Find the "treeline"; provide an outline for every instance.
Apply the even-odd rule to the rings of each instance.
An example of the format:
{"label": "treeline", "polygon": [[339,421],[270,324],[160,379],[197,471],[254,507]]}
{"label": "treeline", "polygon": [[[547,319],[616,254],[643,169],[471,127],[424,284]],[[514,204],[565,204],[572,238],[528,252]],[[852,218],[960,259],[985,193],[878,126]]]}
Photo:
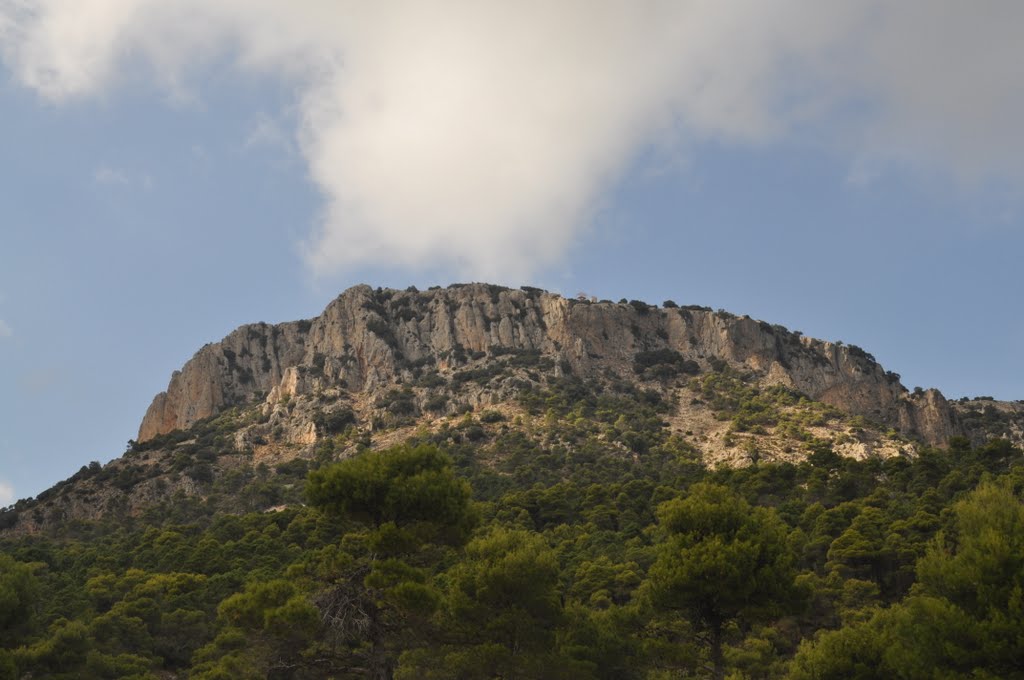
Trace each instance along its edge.
{"label": "treeline", "polygon": [[691,448],[660,422],[668,406],[656,395],[633,391],[601,391],[567,383],[523,398],[531,418],[518,423],[492,411],[419,436],[405,445],[312,467],[299,503],[278,512],[210,515],[202,500],[183,499],[143,518],[115,517],[96,523],[70,523],[55,534],[4,538],[0,544],[0,678],[297,678],[501,679],[840,678],[1024,678],[1024,517],[1022,453],[1001,439],[976,448],[960,438],[912,457],[858,460],[840,457],[823,441],[810,442],[806,462],[707,470]]}

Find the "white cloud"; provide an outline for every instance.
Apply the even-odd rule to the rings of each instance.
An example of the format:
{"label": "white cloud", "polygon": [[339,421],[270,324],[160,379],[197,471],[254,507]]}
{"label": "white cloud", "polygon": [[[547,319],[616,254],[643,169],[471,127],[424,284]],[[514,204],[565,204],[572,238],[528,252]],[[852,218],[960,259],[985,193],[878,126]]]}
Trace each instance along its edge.
{"label": "white cloud", "polygon": [[470,276],[514,276],[559,259],[592,215],[599,197],[641,151],[682,141],[717,140],[735,144],[765,144],[790,138],[840,151],[850,158],[851,181],[864,181],[897,165],[940,172],[958,181],[1024,183],[1024,85],[1022,81],[1024,2],[991,0],[981,6],[961,0],[865,0],[843,3],[797,0],[722,2],[718,0],[578,0],[506,2],[471,0],[376,3],[330,0],[0,0],[0,51],[19,80],[56,101],[108,88],[144,62],[171,93],[180,92],[197,65],[229,55],[241,71],[284,77],[297,88],[300,124],[296,134],[312,180],[324,195],[323,215],[306,244],[310,264],[319,273],[365,262],[455,264]]}
{"label": "white cloud", "polygon": [[0,319],[0,338],[8,338],[13,336],[13,330],[4,320]]}
{"label": "white cloud", "polygon": [[0,479],[0,507],[6,507],[13,503],[16,499],[14,488],[8,483]]}

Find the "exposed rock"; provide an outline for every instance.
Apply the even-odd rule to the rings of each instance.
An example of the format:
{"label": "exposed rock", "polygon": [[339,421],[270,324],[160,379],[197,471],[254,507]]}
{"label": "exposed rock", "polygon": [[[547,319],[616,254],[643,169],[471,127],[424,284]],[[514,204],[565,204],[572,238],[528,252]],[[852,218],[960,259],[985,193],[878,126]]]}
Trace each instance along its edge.
{"label": "exposed rock", "polygon": [[[572,300],[535,289],[508,289],[486,284],[467,284],[421,292],[353,287],[337,297],[317,319],[273,325],[259,324],[240,327],[220,342],[206,345],[171,379],[167,392],[157,395],[142,421],[138,438],[140,443],[217,413],[230,406],[268,398],[268,402],[329,387],[341,387],[355,393],[379,394],[411,376],[410,367],[423,365],[442,372],[464,364],[467,356],[491,358],[512,352],[534,352],[582,377],[614,375],[636,380],[632,367],[638,352],[671,349],[706,369],[716,361],[757,373],[765,384],[781,384],[854,415],[861,415],[936,445],[963,431],[952,407],[935,389],[912,395],[864,351],[852,346],[812,339],[754,319],[693,307],[662,309],[637,303],[619,304]],[[489,397],[480,391],[473,399],[486,404]]]}
{"label": "exposed rock", "polygon": [[280,383],[287,368],[297,366],[302,362],[309,322],[300,321],[273,325],[260,323],[240,327],[218,343],[208,344],[201,348],[182,370],[173,373],[167,391],[157,395],[147,411],[140,427],[138,441],[146,441],[157,435],[186,427],[229,406],[249,402],[266,394]]}
{"label": "exposed rock", "polygon": [[981,444],[990,439],[997,438],[1004,438],[1019,446],[1024,444],[1024,401],[1020,400],[1011,402],[997,401],[989,397],[977,397],[973,399],[964,398],[951,403],[957,415],[957,420],[974,444]]}

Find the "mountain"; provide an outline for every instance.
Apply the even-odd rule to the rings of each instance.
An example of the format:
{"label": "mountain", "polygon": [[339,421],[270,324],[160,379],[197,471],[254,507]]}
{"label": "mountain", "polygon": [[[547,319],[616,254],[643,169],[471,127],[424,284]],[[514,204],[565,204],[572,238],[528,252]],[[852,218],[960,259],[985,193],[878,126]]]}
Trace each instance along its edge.
{"label": "mountain", "polygon": [[245,326],[196,353],[154,400],[123,456],[105,465],[91,463],[49,490],[0,511],[0,678],[173,680],[362,678],[403,679],[502,678],[596,680],[716,678],[1020,677],[1024,536],[1024,404],[980,397],[949,402],[935,390],[907,389],[860,347],[811,339],[771,324],[703,307],[572,299],[536,290],[469,284],[423,291],[352,288],[313,320]]}
{"label": "mountain", "polygon": [[[707,465],[803,460],[814,443],[826,443],[839,454],[859,458],[913,455],[920,445],[942,445],[951,437],[966,436],[977,444],[999,436],[1018,443],[1024,439],[1024,404],[981,399],[950,402],[935,389],[909,391],[868,353],[855,345],[812,339],[774,324],[701,306],[570,298],[529,287],[514,289],[475,282],[421,291],[356,286],[342,293],[315,319],[242,326],[219,342],[205,345],[171,378],[167,391],[155,396],[126,455],[104,467],[93,463],[33,500],[21,501],[1,522],[26,532],[74,519],[99,518],[111,512],[137,514],[176,495],[209,497],[212,482],[295,460],[311,460],[333,441],[335,458],[400,442],[425,428],[436,432],[470,414],[490,411],[511,418],[527,414],[523,399],[571,380],[591,390],[654,395],[666,405],[658,417],[664,435],[678,437]],[[238,507],[260,508],[258,498]],[[618,441],[625,450],[637,444]]]}
{"label": "mountain", "polygon": [[[243,325],[220,342],[204,346],[171,380],[167,391],[157,395],[142,421],[137,441],[144,442],[237,405],[333,390],[373,398],[400,384],[409,385],[427,375],[456,379],[467,371],[494,371],[482,387],[453,394],[451,410],[466,404],[476,407],[509,397],[510,355],[552,364],[551,374],[650,382],[633,370],[638,361],[699,373],[722,365],[756,374],[759,384],[784,386],[850,414],[866,417],[929,443],[940,443],[964,430],[947,401],[934,389],[913,395],[859,347],[804,338],[779,326],[698,306],[657,308],[638,301],[616,303],[567,298],[536,289],[513,290],[485,284],[465,284],[419,292],[354,287],[340,295],[316,319],[273,325]],[[420,408],[436,393],[428,387],[415,387],[415,400]]]}

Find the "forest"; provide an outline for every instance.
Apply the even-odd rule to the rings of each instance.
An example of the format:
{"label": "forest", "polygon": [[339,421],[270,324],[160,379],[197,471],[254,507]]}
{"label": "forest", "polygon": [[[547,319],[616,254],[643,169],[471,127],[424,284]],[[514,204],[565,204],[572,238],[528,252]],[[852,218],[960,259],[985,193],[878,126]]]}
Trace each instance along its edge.
{"label": "forest", "polygon": [[[45,532],[0,534],[0,678],[130,678],[135,680],[272,678],[668,680],[678,678],[790,678],[801,680],[880,678],[1024,678],[1024,467],[1020,451],[1002,438],[979,444],[955,437],[944,447],[921,447],[912,455],[855,459],[837,455],[827,441],[804,437],[801,463],[766,462],[753,455],[746,466],[707,468],[693,445],[664,427],[669,398],[627,386],[604,386],[567,378],[521,394],[518,414],[492,410],[465,413],[441,428],[421,428],[405,442],[379,449],[354,418],[341,418],[312,458],[255,467],[235,478],[200,474],[204,494],[171,498],[141,514],[112,512],[99,521],[70,521]],[[764,410],[731,405],[740,430],[761,426]],[[767,391],[747,396],[746,406],[799,397]],[[203,463],[180,453],[182,471]],[[357,441],[360,453],[338,460]]]}

